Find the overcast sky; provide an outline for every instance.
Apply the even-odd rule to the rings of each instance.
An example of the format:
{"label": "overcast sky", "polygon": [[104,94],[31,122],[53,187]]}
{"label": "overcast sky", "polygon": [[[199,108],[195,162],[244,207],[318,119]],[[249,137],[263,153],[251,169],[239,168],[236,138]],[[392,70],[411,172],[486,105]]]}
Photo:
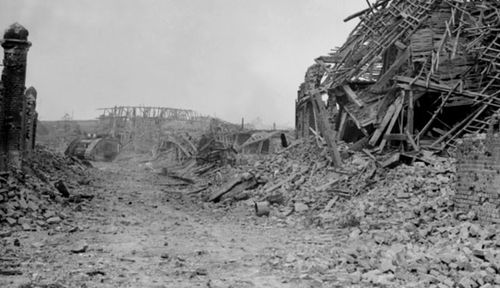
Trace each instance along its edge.
{"label": "overcast sky", "polygon": [[332,48],[343,43],[357,21],[344,23],[342,19],[368,6],[364,0],[120,0],[0,0],[0,29],[5,29],[14,22],[18,22],[30,30],[29,40],[33,43],[28,56],[27,86],[34,86],[38,91],[38,111],[42,120],[60,120],[65,113],[73,114],[75,119],[93,119],[99,115],[97,108],[119,105],[143,105],[190,109],[237,123],[243,116],[248,121],[260,117],[264,122],[293,125],[296,92],[306,70],[317,56],[324,55]]}

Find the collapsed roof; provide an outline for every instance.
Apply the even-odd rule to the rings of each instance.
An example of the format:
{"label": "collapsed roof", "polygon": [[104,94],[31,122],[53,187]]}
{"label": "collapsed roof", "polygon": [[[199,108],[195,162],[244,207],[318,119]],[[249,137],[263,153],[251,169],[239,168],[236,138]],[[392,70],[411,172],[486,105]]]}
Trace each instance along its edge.
{"label": "collapsed roof", "polygon": [[326,106],[329,119],[334,125],[337,139],[345,139],[358,134],[379,151],[383,150],[387,143],[401,144],[409,150],[429,149],[440,150],[455,146],[458,139],[466,134],[483,133],[488,129],[490,119],[500,108],[500,45],[500,1],[413,0],[379,0],[368,8],[346,19],[361,18],[359,23],[342,46],[333,50],[329,55],[318,57],[315,64],[307,70],[305,81],[300,88],[296,105],[296,125],[298,136],[305,136],[320,130],[324,135],[327,131],[318,126],[318,109],[311,103],[316,95],[328,99]]}

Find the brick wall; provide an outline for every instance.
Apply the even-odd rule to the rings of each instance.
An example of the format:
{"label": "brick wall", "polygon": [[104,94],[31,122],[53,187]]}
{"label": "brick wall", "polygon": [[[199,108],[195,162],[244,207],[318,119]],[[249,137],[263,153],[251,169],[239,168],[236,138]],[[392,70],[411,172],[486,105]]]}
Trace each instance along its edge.
{"label": "brick wall", "polygon": [[480,220],[484,222],[489,222],[500,223],[500,135],[493,135],[490,131],[485,140],[478,140],[468,139],[459,147],[457,157],[457,175],[456,192],[454,198],[455,205],[460,209],[466,212],[471,211],[476,212]]}

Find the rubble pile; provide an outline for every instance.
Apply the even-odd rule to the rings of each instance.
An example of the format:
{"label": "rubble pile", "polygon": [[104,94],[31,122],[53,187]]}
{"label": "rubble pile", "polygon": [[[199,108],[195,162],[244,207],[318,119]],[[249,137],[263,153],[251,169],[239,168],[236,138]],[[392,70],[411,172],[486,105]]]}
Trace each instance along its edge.
{"label": "rubble pile", "polygon": [[500,237],[497,226],[492,225],[486,226],[478,224],[476,215],[472,212],[465,214],[455,209],[452,199],[455,174],[453,163],[447,159],[439,159],[432,165],[417,163],[412,166],[402,165],[388,172],[385,179],[380,181],[367,194],[335,207],[332,212],[326,212],[318,216],[321,220],[332,219],[335,227],[348,228],[349,235],[347,239],[350,249],[336,252],[336,269],[344,273],[353,284],[362,281],[379,285],[389,285],[409,287],[468,287],[497,287],[500,283]]}
{"label": "rubble pile", "polygon": [[[332,232],[332,237],[345,236],[341,246],[328,251],[328,270],[336,275],[337,282],[353,284],[363,282],[369,285],[390,285],[396,287],[450,287],[495,287],[500,284],[500,237],[497,225],[480,226],[476,213],[456,209],[453,199],[456,176],[455,159],[435,156],[425,150],[404,164],[403,157],[387,162],[387,158],[393,158],[393,154],[374,156],[365,151],[353,152],[344,144],[339,145],[343,161],[343,168],[332,167],[325,147],[317,146],[315,138],[304,138],[277,154],[240,159],[236,167],[226,166],[211,170],[200,176],[204,179],[202,189],[190,189],[196,193],[201,192],[205,200],[227,204],[245,200],[255,206],[257,216],[269,216],[270,220],[289,225],[304,223],[309,227],[319,227]],[[289,268],[294,265],[281,263]],[[392,165],[384,167],[384,162]]]}
{"label": "rubble pile", "polygon": [[[461,138],[487,132],[492,116],[499,112],[498,98],[499,76],[496,68],[500,59],[497,48],[500,44],[497,28],[499,3],[495,1],[417,0],[397,1],[377,0],[364,10],[347,17],[344,21],[359,18],[359,22],[342,45],[332,49],[330,53],[316,58],[313,65],[306,71],[304,80],[299,89],[296,101],[296,124],[297,138],[318,134],[326,139],[330,137],[351,142],[364,138],[367,147],[374,153],[397,147],[401,151],[418,151],[422,149],[442,152],[456,150]],[[333,129],[321,123],[327,118]]]}
{"label": "rubble pile", "polygon": [[[304,138],[277,153],[269,155],[246,155],[238,154],[237,161],[238,165],[234,167],[220,167],[215,173],[209,172],[204,177],[211,178],[212,182],[216,183],[208,193],[217,194],[225,189],[227,193],[231,192],[236,199],[247,198],[235,195],[234,191],[227,190],[226,185],[217,186],[217,183],[246,182],[255,182],[260,185],[250,185],[252,190],[239,192],[250,195],[256,201],[267,201],[267,199],[286,199],[286,203],[302,202],[307,205],[320,206],[335,196],[347,199],[359,194],[367,186],[372,182],[377,171],[376,166],[370,158],[363,154],[350,152],[345,144],[340,146],[345,159],[345,164],[342,169],[331,167],[331,159],[329,159],[327,149],[317,145],[315,138]],[[223,197],[230,202],[235,199],[228,197]],[[232,175],[224,180],[222,175]],[[217,203],[220,199],[215,198]]]}
{"label": "rubble pile", "polygon": [[87,162],[83,162],[77,159],[52,152],[41,146],[37,146],[31,158],[23,163],[22,169],[14,169],[0,174],[0,225],[19,226],[25,230],[32,230],[41,229],[60,222],[67,217],[61,209],[69,203],[79,203],[93,197],[93,195],[79,194],[74,191],[78,186],[90,184]]}

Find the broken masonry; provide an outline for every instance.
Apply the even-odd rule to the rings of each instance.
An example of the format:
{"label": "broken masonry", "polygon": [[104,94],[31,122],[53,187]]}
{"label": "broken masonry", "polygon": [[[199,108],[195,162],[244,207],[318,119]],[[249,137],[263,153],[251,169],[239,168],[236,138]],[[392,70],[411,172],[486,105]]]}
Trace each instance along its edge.
{"label": "broken masonry", "polygon": [[18,23],[14,23],[6,30],[0,43],[4,50],[3,69],[0,84],[0,171],[6,171],[9,166],[16,168],[21,168],[22,159],[30,154],[34,147],[35,141],[37,115],[36,110],[36,101],[37,93],[35,89],[31,87],[26,90],[25,83],[26,79],[27,53],[32,44],[28,40],[29,31]]}

